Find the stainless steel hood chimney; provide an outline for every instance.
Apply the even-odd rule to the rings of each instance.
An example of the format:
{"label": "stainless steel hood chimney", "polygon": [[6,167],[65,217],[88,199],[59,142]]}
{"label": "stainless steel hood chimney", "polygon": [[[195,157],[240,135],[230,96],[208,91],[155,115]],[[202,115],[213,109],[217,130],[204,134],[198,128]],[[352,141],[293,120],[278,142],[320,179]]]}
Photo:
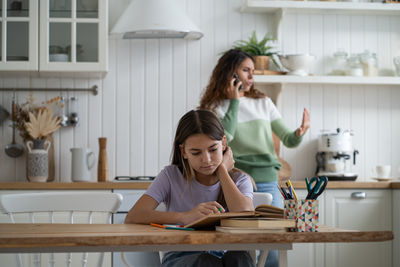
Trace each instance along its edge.
{"label": "stainless steel hood chimney", "polygon": [[204,35],[191,20],[186,15],[182,7],[178,6],[174,0],[132,0],[128,7],[117,21],[111,31],[111,34],[119,34],[125,39],[144,39],[167,38],[199,39]]}

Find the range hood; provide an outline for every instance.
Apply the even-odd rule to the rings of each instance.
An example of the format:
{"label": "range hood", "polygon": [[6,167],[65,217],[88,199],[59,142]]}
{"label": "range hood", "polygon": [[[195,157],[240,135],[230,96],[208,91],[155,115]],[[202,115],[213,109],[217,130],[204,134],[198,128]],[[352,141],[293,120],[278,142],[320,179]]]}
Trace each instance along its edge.
{"label": "range hood", "polygon": [[122,39],[144,39],[167,38],[199,39],[204,35],[198,28],[187,16],[182,7],[177,5],[175,0],[132,0],[132,1],[111,30],[111,34],[115,34],[122,35]]}

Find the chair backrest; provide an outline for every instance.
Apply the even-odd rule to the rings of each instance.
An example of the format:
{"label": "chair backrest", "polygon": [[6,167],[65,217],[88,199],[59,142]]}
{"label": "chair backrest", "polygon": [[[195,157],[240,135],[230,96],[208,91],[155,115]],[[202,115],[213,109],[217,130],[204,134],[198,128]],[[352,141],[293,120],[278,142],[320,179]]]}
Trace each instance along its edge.
{"label": "chair backrest", "polygon": [[[122,202],[122,195],[117,193],[105,192],[43,192],[39,193],[6,194],[0,196],[0,211],[8,214],[11,223],[20,223],[14,218],[20,214],[29,214],[29,221],[23,221],[24,223],[28,222],[33,223],[37,222],[35,215],[40,217],[40,222],[51,223],[55,223],[55,213],[67,213],[67,218],[63,220],[62,223],[74,223],[75,219],[85,219],[83,223],[93,223],[93,216],[98,213],[105,214],[106,218],[100,223],[111,223],[113,213],[117,211]],[[34,266],[41,266],[40,254],[34,254],[33,259]],[[70,266],[72,261],[72,253],[67,253],[66,263],[61,263],[61,266]],[[81,262],[83,267],[87,265],[88,253],[83,253]],[[55,258],[53,252],[49,257],[49,266],[55,266]],[[104,259],[104,253],[101,253],[96,266],[102,266]],[[16,254],[18,266],[22,266],[22,259],[20,254]],[[43,221],[43,216],[38,215],[42,213],[48,213],[46,221]]]}

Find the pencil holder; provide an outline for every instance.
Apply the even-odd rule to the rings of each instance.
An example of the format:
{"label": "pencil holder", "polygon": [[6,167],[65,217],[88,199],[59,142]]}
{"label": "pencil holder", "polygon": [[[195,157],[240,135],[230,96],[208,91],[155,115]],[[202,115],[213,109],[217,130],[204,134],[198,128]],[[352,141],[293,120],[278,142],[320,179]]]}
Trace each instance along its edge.
{"label": "pencil holder", "polygon": [[318,232],[319,216],[319,204],[318,200],[313,200],[315,199],[310,200],[306,199],[307,200],[284,200],[284,219],[294,219],[296,222],[296,228],[297,232]]}

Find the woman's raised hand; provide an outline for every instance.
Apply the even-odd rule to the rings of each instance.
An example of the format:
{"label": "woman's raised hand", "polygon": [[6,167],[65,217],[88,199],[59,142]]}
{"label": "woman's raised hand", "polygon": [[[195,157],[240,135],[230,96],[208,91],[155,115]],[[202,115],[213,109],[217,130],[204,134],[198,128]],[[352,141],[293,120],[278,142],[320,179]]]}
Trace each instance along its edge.
{"label": "woman's raised hand", "polygon": [[234,98],[238,99],[240,98],[239,87],[242,83],[240,80],[236,85],[235,87],[234,83],[235,79],[234,77],[230,82],[230,85],[227,90],[227,97],[228,99],[232,99]]}
{"label": "woman's raised hand", "polygon": [[189,211],[185,213],[183,217],[184,219],[183,224],[187,224],[203,217],[210,214],[214,214],[218,213],[225,212],[224,208],[218,202],[214,201],[209,201],[211,202],[206,202],[198,204],[196,207]]}
{"label": "woman's raised hand", "polygon": [[304,135],[310,127],[310,117],[309,113],[306,108],[304,108],[302,122],[301,126],[296,130],[296,135],[299,137]]}

